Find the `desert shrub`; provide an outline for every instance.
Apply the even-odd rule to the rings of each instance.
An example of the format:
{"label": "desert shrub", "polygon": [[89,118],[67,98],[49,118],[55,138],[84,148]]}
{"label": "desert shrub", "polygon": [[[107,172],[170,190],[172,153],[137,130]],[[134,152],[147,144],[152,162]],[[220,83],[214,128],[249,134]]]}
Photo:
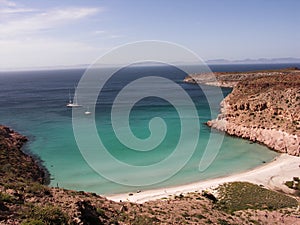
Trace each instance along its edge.
{"label": "desert shrub", "polygon": [[26,188],[28,189],[26,189],[28,193],[35,194],[35,195],[40,194],[44,194],[49,192],[49,188],[46,186],[37,182],[35,182],[33,183]]}
{"label": "desert shrub", "polygon": [[300,181],[299,177],[293,177],[293,180],[289,181],[286,181],[285,184],[286,186],[292,189],[297,190],[299,191],[300,189]]}
{"label": "desert shrub", "polygon": [[68,220],[67,216],[60,210],[60,208],[53,206],[49,205],[43,207],[33,206],[23,213],[23,216],[27,219],[25,219],[24,223],[31,224],[27,222],[30,221],[35,221],[37,225],[38,224],[53,225],[62,225],[67,224]]}
{"label": "desert shrub", "polygon": [[294,182],[292,181],[286,181],[285,184],[287,186],[290,188],[294,188],[293,187]]}
{"label": "desert shrub", "polygon": [[31,219],[29,219],[24,221],[20,224],[23,225],[46,225],[43,221],[39,220]]}
{"label": "desert shrub", "polygon": [[155,217],[141,216],[136,216],[132,222],[130,223],[133,225],[143,225],[147,224],[148,225],[153,224],[157,224],[161,221]]}
{"label": "desert shrub", "polygon": [[106,217],[105,212],[106,211],[100,208],[97,208],[96,210],[98,215],[102,217]]}
{"label": "desert shrub", "polygon": [[13,202],[14,199],[13,196],[10,195],[2,192],[0,192],[0,202],[6,202],[10,203]]}
{"label": "desert shrub", "polygon": [[223,219],[218,219],[218,224],[223,225],[228,225],[231,224],[227,221]]}
{"label": "desert shrub", "polygon": [[269,209],[269,210],[292,207],[297,207],[298,203],[296,199],[281,193],[266,189],[257,185],[246,182],[233,182],[231,183],[227,183],[220,186],[219,189],[220,200],[216,204],[219,208],[225,211],[230,212],[241,210],[252,209]]}
{"label": "desert shrub", "polygon": [[201,214],[194,214],[193,217],[195,217],[199,219],[205,219],[206,217]]}

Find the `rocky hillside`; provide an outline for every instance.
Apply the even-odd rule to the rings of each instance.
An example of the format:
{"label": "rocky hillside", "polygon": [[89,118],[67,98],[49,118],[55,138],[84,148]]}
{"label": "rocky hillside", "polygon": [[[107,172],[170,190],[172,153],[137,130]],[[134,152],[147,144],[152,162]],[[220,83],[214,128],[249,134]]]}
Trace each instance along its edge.
{"label": "rocky hillside", "polygon": [[8,185],[11,183],[22,183],[26,184],[28,182],[38,182],[43,184],[46,183],[46,176],[43,169],[40,168],[36,162],[33,157],[27,155],[20,150],[23,145],[27,140],[27,138],[15,132],[8,127],[0,126],[0,149],[1,147],[0,156],[0,179],[1,185]]}
{"label": "rocky hillside", "polygon": [[[216,73],[217,80],[215,85],[222,86],[234,86],[233,91],[225,98],[221,104],[221,114],[214,120],[206,122],[209,126],[226,132],[231,135],[249,139],[255,142],[260,142],[277,151],[286,153],[296,156],[300,156],[300,71],[295,68],[275,71],[264,71],[240,73]],[[193,82],[201,82],[197,75]],[[185,80],[189,82],[190,77]]]}
{"label": "rocky hillside", "polygon": [[192,74],[188,76],[184,79],[184,82],[191,83],[196,83],[214,86],[225,87],[234,87],[241,81],[248,79],[252,79],[262,77],[274,76],[283,75],[300,72],[298,68],[294,67],[293,68],[289,68],[274,70],[261,70],[257,71],[237,72],[222,72],[208,73]]}
{"label": "rocky hillside", "polygon": [[[45,174],[37,165],[33,158],[24,154],[21,150],[22,145],[28,139],[4,126],[0,126],[0,169],[1,173],[0,194],[0,224],[47,225],[72,224],[90,225],[107,224],[201,224],[298,224],[300,215],[297,209],[299,202],[295,199],[280,193],[273,192],[259,186],[240,182],[227,184],[214,191],[219,195],[214,195],[208,192],[198,193],[198,192],[166,198],[160,200],[147,202],[143,204],[138,204],[126,202],[114,202],[96,194],[50,187],[43,185],[45,181]],[[251,197],[253,192],[258,193],[254,199]],[[233,194],[238,190],[239,194]]]}

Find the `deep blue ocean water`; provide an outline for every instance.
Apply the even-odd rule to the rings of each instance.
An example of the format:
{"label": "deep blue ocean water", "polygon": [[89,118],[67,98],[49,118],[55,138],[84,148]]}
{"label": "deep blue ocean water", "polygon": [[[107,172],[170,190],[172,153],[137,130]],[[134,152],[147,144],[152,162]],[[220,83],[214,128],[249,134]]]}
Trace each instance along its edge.
{"label": "deep blue ocean water", "polygon": [[[175,108],[166,101],[153,97],[145,98],[137,104],[130,114],[130,125],[133,133],[140,138],[147,138],[149,134],[148,124],[150,119],[154,117],[162,117],[168,127],[168,132],[160,147],[146,157],[141,157],[140,153],[124,147],[115,136],[110,121],[110,103],[124,86],[136,78],[135,74],[150,75],[163,75],[179,84],[191,97],[196,106],[201,126],[201,132],[197,148],[192,157],[184,167],[173,177],[162,183],[144,187],[134,187],[117,184],[102,177],[91,169],[82,156],[76,144],[72,127],[72,109],[66,107],[69,97],[69,91],[73,95],[74,89],[84,72],[84,69],[68,69],[36,71],[0,72],[0,123],[9,126],[30,138],[24,149],[38,156],[51,174],[51,185],[72,189],[96,192],[102,194],[109,194],[182,184],[226,175],[251,169],[273,159],[277,154],[258,144],[253,144],[246,140],[225,136],[220,152],[209,168],[202,173],[198,169],[203,150],[207,143],[210,132],[218,133],[209,129],[203,123],[218,114],[218,107],[209,110],[206,99],[201,89],[195,85],[182,83],[182,79],[187,75],[175,68],[164,66],[158,67],[140,67],[128,68],[121,71],[107,84],[98,99],[95,116],[98,131],[104,144],[111,150],[111,154],[118,159],[125,162],[138,165],[148,165],[161,160],[171,153],[180,134],[180,122]],[[274,69],[300,65],[275,64],[265,65],[210,65],[211,71],[245,71],[261,69]],[[108,173],[118,173],[127,176],[126,172],[104,162],[100,162],[106,165]],[[203,90],[213,94],[215,87],[203,86]],[[154,176],[159,171],[154,171],[143,176]],[[224,96],[230,93],[231,89],[223,89]],[[215,99],[219,105],[220,99]],[[185,140],[188,146],[189,140]]]}

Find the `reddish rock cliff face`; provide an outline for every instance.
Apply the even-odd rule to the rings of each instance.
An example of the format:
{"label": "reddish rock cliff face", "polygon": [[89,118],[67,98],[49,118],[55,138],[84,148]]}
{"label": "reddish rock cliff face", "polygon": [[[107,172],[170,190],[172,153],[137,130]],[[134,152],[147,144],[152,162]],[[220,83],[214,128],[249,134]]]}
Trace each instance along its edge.
{"label": "reddish rock cliff face", "polygon": [[272,76],[264,76],[257,78],[249,79],[241,81],[235,86],[231,94],[226,97],[221,104],[221,114],[215,119],[207,122],[208,126],[227,132],[228,134],[248,139],[262,143],[274,150],[296,156],[300,156],[300,74],[296,72],[285,74],[275,74]]}
{"label": "reddish rock cliff face", "polygon": [[230,135],[236,136],[248,139],[255,142],[259,142],[264,144],[270,148],[283,153],[287,153],[294,156],[299,156],[299,146],[300,140],[298,135],[292,135],[282,131],[274,129],[262,128],[255,128],[238,125],[233,122],[229,122],[223,119],[221,120],[215,119],[217,120],[208,121],[207,124],[212,127],[219,130],[227,132]]}

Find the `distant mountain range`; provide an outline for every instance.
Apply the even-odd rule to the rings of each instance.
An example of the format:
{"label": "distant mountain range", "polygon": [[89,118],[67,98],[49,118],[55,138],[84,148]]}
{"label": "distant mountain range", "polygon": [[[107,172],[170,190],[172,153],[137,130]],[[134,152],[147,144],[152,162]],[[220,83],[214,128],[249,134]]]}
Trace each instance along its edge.
{"label": "distant mountain range", "polygon": [[[206,60],[205,63],[210,64],[275,64],[277,63],[282,64],[286,63],[287,64],[291,64],[295,63],[300,64],[300,58],[287,57],[285,58],[270,58],[248,59],[236,60],[218,59]],[[67,69],[73,69],[78,68],[85,69],[92,65],[90,64],[79,64],[75,65],[67,65],[45,66],[30,67],[8,68],[1,68],[0,66],[0,71],[15,71],[36,70]],[[161,63],[149,62],[146,62],[135,65],[136,66],[154,66],[161,65]],[[199,64],[199,61],[195,62],[190,62],[190,63],[178,61],[177,62],[173,62],[175,66],[176,65],[192,65]],[[101,64],[101,67],[113,67],[121,65],[119,64],[104,64],[106,65]]]}
{"label": "distant mountain range", "polygon": [[262,64],[285,63],[300,63],[300,58],[286,57],[288,58],[267,58],[251,59],[235,60],[219,59],[207,60],[206,63],[209,64]]}

